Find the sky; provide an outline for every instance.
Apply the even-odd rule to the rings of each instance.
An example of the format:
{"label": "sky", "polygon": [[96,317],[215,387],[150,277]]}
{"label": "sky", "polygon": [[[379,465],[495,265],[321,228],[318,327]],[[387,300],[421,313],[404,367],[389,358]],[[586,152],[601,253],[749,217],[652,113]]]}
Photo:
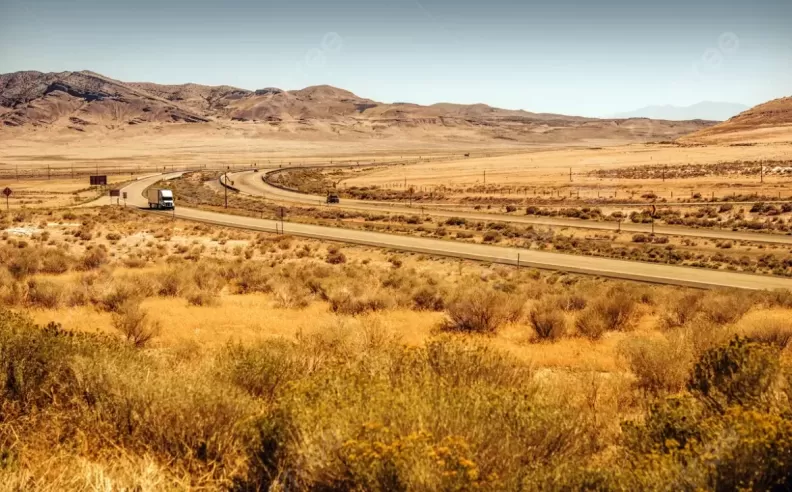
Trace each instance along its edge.
{"label": "sky", "polygon": [[381,102],[489,104],[496,107],[587,116],[605,116],[650,105],[690,105],[703,101],[728,101],[751,106],[792,93],[792,0],[561,0],[547,1],[525,0],[278,0],[135,0],[0,0],[0,74],[30,69],[45,72],[91,70],[119,80],[174,84],[190,82],[255,89],[267,87],[294,89],[326,83]]}

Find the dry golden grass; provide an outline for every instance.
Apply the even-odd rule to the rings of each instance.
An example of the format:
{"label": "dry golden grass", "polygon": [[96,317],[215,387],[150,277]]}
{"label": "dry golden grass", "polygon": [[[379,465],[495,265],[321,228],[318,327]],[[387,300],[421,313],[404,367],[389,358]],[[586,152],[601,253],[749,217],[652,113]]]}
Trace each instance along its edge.
{"label": "dry golden grass", "polygon": [[[8,201],[9,209],[16,210],[23,208],[43,209],[62,208],[73,206],[93,199],[107,193],[106,191],[91,187],[87,176],[82,178],[24,179],[7,178],[0,175],[0,190],[9,187],[13,192]],[[108,175],[108,185],[112,186],[129,181],[135,177],[129,174]],[[5,196],[2,205],[5,210]]]}
{"label": "dry golden grass", "polygon": [[[670,436],[656,433],[652,402],[678,398],[700,400],[689,388],[696,366],[699,386],[723,347],[739,332],[760,343],[768,371],[744,373],[764,383],[751,397],[753,411],[784,436],[778,413],[788,406],[784,376],[790,363],[789,351],[777,351],[786,320],[792,318],[790,293],[703,292],[593,279],[343,246],[344,263],[327,264],[327,245],[311,241],[195,226],[177,221],[150,225],[135,215],[120,211],[111,225],[121,238],[112,238],[93,212],[85,211],[68,220],[81,224],[76,228],[46,227],[50,234],[20,247],[0,239],[0,303],[34,317],[32,327],[0,310],[0,369],[4,420],[0,442],[12,443],[13,466],[0,470],[0,482],[13,489],[80,490],[93,487],[171,489],[284,487],[286,475],[301,488],[392,490],[397,481],[408,489],[580,489],[592,475],[615,489],[650,489],[687,484],[691,474],[673,454],[654,455],[629,440],[635,431],[639,442],[664,446]],[[143,312],[158,332],[146,345],[122,335],[126,321],[136,326]],[[722,416],[696,409],[707,419],[704,429],[742,428]],[[663,324],[665,315],[676,311],[681,297],[694,298],[681,323]],[[90,245],[108,250],[100,265],[85,261]],[[483,330],[442,333],[449,319]],[[749,465],[767,478],[780,469],[768,461]],[[716,433],[707,437],[709,449],[717,449],[732,436]],[[601,320],[597,337],[581,329],[583,319]],[[754,349],[735,348],[725,356],[751,359]],[[700,487],[714,472],[698,470]],[[719,455],[727,463],[744,463],[744,458]],[[73,231],[92,234],[93,240],[77,239]],[[662,483],[649,471],[663,467]],[[549,336],[537,344],[537,328]],[[665,433],[677,424],[661,421]],[[723,387],[736,397],[737,386]],[[614,473],[598,476],[603,466]]]}
{"label": "dry golden grass", "polygon": [[[398,138],[380,139],[374,149],[368,139],[344,138],[334,133],[317,137],[314,133],[286,132],[273,133],[269,125],[230,125],[221,127],[172,124],[159,127],[155,133],[142,128],[129,127],[120,132],[98,132],[87,138],[72,131],[46,131],[42,132],[4,131],[0,159],[5,165],[3,171],[13,173],[17,165],[22,169],[46,170],[47,166],[70,171],[72,164],[87,171],[98,165],[100,170],[106,169],[151,170],[155,167],[167,170],[186,166],[200,168],[210,161],[216,169],[235,168],[248,168],[254,165],[301,163],[328,163],[331,159],[356,162],[414,159],[420,156],[437,158],[464,152],[458,142],[434,138],[424,131],[402,132]],[[497,151],[508,151],[514,148],[509,142],[495,141],[490,144],[471,141],[468,145],[462,144],[466,151],[474,151],[482,147]]]}
{"label": "dry golden grass", "polygon": [[744,318],[737,326],[736,332],[750,340],[772,344],[783,350],[792,344],[792,316],[788,310],[765,310],[754,312]]}
{"label": "dry golden grass", "polygon": [[[636,144],[622,147],[555,149],[533,151],[529,153],[490,157],[474,157],[444,162],[385,168],[353,178],[345,182],[345,186],[380,186],[407,182],[409,186],[424,187],[483,185],[486,171],[486,185],[519,187],[570,186],[582,189],[585,196],[588,187],[599,187],[605,190],[623,186],[649,187],[666,196],[673,189],[680,193],[693,187],[705,193],[727,180],[722,177],[704,179],[667,181],[655,180],[643,183],[629,180],[604,182],[600,179],[582,176],[587,172],[598,169],[616,169],[630,166],[669,165],[681,164],[698,165],[735,161],[784,160],[788,158],[789,143],[776,143],[767,145],[734,147],[727,145],[715,145],[691,147],[670,145],[646,145]],[[570,167],[575,175],[572,183],[568,182]],[[779,179],[768,177],[767,184],[774,183]]]}

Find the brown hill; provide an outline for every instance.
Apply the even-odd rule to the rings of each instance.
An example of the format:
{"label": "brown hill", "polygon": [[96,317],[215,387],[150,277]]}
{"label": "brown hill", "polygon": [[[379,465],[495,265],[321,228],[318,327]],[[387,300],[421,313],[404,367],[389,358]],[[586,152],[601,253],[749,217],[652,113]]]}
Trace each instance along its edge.
{"label": "brown hill", "polygon": [[121,123],[134,124],[158,121],[207,122],[206,118],[196,112],[146,92],[94,73],[85,71],[81,72],[44,73],[29,71],[0,75],[0,105],[4,110],[0,122],[7,126],[35,126],[50,125],[60,122],[67,122],[77,128],[98,124],[114,124]]}
{"label": "brown hill", "polygon": [[192,109],[203,114],[212,114],[219,109],[225,107],[229,102],[251,95],[250,91],[229,86],[219,86],[213,87],[194,84],[172,85],[163,85],[151,83],[128,83],[127,86]]}
{"label": "brown hill", "polygon": [[126,126],[150,123],[214,123],[225,125],[232,121],[266,124],[275,129],[290,132],[306,131],[339,134],[392,136],[404,131],[423,131],[445,135],[449,138],[498,139],[525,142],[563,142],[573,140],[670,140],[711,126],[714,122],[695,121],[679,122],[639,119],[597,119],[494,108],[483,104],[465,105],[441,103],[428,106],[406,103],[387,104],[360,97],[346,90],[324,85],[291,91],[269,88],[253,91],[227,86],[206,86],[195,84],[165,85],[143,82],[124,83],[89,71],[76,72],[44,73],[31,71],[0,75],[0,127],[67,128],[71,130],[118,129]]}
{"label": "brown hill", "polygon": [[776,136],[792,134],[792,97],[786,97],[767,102],[754,107],[724,122],[702,130],[691,135],[686,139],[695,140],[762,140]]}

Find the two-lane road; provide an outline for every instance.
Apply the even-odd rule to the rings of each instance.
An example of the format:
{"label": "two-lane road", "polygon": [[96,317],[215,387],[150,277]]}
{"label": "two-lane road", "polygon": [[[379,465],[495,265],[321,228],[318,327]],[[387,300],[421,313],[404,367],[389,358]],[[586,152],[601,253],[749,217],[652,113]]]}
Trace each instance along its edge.
{"label": "two-lane road", "polygon": [[[555,253],[442,240],[285,222],[285,234],[370,246],[388,248],[396,250],[514,265],[543,269],[657,283],[706,288],[728,287],[754,290],[767,289],[792,289],[792,279],[762,276],[730,272],[624,261],[605,258],[568,255]],[[274,232],[281,226],[279,221],[238,216],[181,207],[176,196],[177,207],[173,215],[179,219],[193,220],[216,225],[268,232]],[[144,190],[161,179],[175,176],[171,175],[142,179],[123,188],[128,194],[128,205],[148,209],[147,201],[143,196]]]}

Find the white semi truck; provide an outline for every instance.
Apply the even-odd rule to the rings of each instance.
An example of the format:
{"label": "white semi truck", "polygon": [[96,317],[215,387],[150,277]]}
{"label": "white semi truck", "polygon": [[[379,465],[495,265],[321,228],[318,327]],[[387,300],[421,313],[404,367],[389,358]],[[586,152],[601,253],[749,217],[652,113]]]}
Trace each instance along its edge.
{"label": "white semi truck", "polygon": [[167,189],[153,188],[149,188],[146,193],[149,204],[149,208],[164,209],[171,209],[175,208],[173,194],[171,190]]}

